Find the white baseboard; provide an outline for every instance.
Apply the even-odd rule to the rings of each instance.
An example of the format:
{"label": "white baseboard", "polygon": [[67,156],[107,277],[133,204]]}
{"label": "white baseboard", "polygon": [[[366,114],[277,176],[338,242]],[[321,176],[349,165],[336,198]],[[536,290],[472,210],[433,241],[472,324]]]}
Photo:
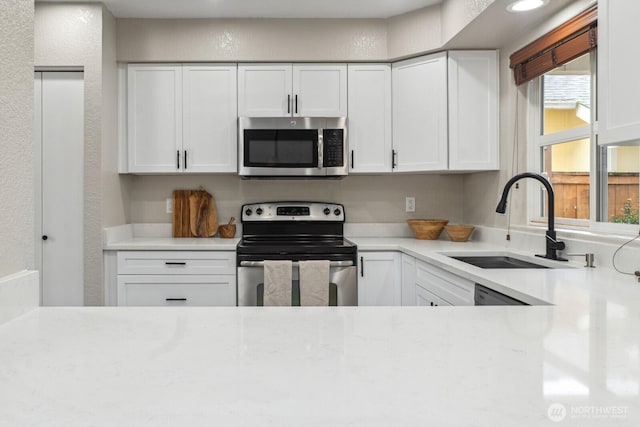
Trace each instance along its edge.
{"label": "white baseboard", "polygon": [[14,274],[0,278],[0,325],[12,319],[36,308],[40,305],[39,271],[25,270]]}

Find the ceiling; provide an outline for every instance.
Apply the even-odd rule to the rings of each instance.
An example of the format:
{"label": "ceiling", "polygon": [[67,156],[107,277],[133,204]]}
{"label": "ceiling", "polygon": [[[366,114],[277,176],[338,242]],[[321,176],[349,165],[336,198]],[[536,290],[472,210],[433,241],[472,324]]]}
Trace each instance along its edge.
{"label": "ceiling", "polygon": [[[442,0],[101,0],[116,18],[122,18],[386,18],[419,9],[424,7],[442,3]],[[44,2],[86,2],[86,0],[36,0]]]}

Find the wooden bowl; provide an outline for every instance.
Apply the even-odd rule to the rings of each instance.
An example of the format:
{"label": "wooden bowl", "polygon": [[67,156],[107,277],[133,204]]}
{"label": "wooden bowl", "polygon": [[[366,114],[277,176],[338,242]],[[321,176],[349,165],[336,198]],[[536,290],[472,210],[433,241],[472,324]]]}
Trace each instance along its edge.
{"label": "wooden bowl", "polygon": [[218,231],[221,238],[231,238],[235,237],[236,231],[236,224],[224,224],[218,226]]}
{"label": "wooden bowl", "polygon": [[444,227],[444,228],[450,240],[454,242],[464,242],[468,241],[474,229],[474,226],[464,225],[448,225]]}
{"label": "wooden bowl", "polygon": [[407,220],[407,222],[414,234],[417,239],[432,240],[438,239],[448,220],[436,219],[410,219],[412,220]]}

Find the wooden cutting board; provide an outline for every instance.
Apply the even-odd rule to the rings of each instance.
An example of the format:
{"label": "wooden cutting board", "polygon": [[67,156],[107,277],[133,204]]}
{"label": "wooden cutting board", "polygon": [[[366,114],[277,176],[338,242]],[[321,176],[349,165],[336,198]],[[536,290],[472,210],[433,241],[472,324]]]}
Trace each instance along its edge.
{"label": "wooden cutting board", "polygon": [[190,225],[190,208],[189,197],[195,191],[191,190],[175,190],[173,193],[173,206],[172,229],[173,237],[192,237]]}
{"label": "wooden cutting board", "polygon": [[189,197],[190,225],[191,235],[195,237],[211,237],[216,234],[218,227],[218,217],[214,199],[209,193],[203,190],[192,191]]}

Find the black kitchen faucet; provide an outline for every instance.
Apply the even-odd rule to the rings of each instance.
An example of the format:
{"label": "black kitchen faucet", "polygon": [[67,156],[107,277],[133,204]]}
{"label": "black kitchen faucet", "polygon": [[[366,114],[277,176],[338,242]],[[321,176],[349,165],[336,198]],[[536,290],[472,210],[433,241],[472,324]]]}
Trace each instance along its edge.
{"label": "black kitchen faucet", "polygon": [[548,208],[548,228],[546,232],[546,251],[545,255],[535,255],[537,256],[559,261],[568,261],[558,256],[556,251],[565,249],[565,243],[556,239],[556,234],[554,228],[554,193],[553,188],[548,180],[540,174],[526,172],[514,176],[506,183],[500,200],[496,208],[496,212],[503,214],[506,212],[507,198],[510,189],[513,184],[523,178],[530,178],[540,181],[545,187],[547,192]]}

